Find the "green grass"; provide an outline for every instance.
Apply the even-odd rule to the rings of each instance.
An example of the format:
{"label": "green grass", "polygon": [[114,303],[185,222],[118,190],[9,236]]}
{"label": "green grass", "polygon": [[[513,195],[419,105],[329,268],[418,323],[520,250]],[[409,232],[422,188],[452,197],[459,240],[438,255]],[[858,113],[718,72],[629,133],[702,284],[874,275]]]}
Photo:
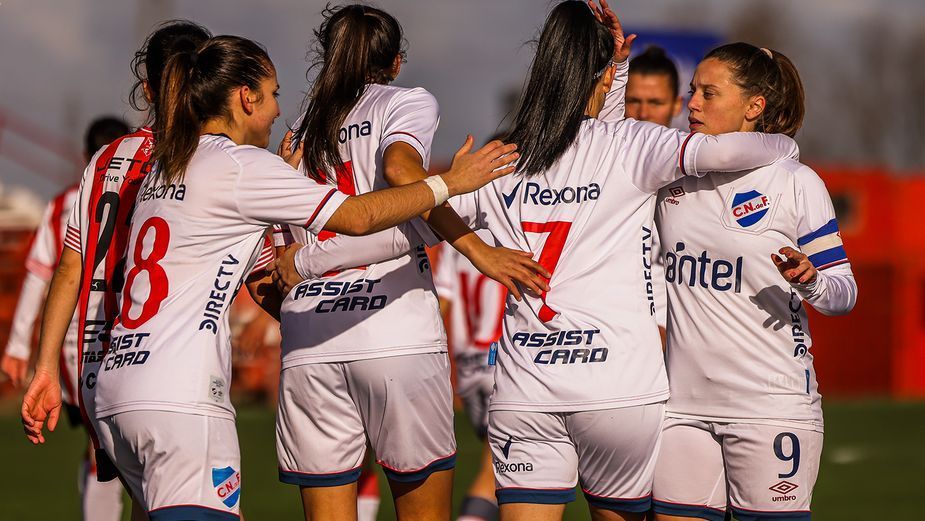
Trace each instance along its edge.
{"label": "green grass", "polygon": [[[822,466],[813,501],[814,521],[887,520],[922,519],[918,497],[925,472],[925,403],[902,403],[886,401],[826,402],[826,438]],[[16,411],[17,403],[0,403],[0,487],[2,500],[0,520],[79,520],[76,487],[77,467],[84,441],[81,431],[62,425],[45,446],[33,447],[24,440]],[[243,454],[244,489],[243,508],[248,521],[301,519],[301,507],[296,488],[277,481],[273,413],[267,409],[249,406],[239,409],[238,426]],[[465,491],[465,486],[475,473],[481,447],[460,415],[457,430],[459,449],[454,505],[458,505]],[[566,519],[587,519],[587,507],[581,499],[568,507]],[[394,509],[387,499],[380,510],[380,520],[394,520]],[[383,497],[388,498],[388,491],[383,487]]]}

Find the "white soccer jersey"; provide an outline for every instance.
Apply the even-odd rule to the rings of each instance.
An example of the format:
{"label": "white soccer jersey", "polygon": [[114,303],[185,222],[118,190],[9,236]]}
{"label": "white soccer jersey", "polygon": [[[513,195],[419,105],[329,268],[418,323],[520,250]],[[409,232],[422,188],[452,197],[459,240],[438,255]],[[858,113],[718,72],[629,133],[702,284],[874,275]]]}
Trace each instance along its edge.
{"label": "white soccer jersey", "polygon": [[[78,192],[78,186],[74,185],[56,196],[46,207],[41,221],[33,238],[26,261],[26,268],[29,274],[23,285],[13,318],[8,342],[5,353],[18,358],[29,360],[32,350],[33,328],[46,296],[49,284],[63,249],[68,217],[74,205]],[[67,331],[61,353],[61,379],[63,400],[72,405],[77,405],[76,387],[78,382],[77,363],[77,322],[75,313]]]}
{"label": "white soccer jersey", "polygon": [[275,155],[254,146],[239,146],[225,136],[203,135],[182,180],[172,185],[158,184],[153,176],[146,179],[137,195],[127,253],[125,283],[118,322],[113,328],[111,346],[103,361],[97,392],[97,415],[101,417],[132,410],[160,410],[233,418],[234,412],[229,400],[231,372],[231,351],[227,310],[244,280],[260,257],[266,227],[274,223],[300,224],[317,234],[347,196],[307,179]]}
{"label": "white soccer jersey", "polygon": [[[575,142],[546,173],[530,177],[517,174],[500,179],[453,202],[458,212],[476,226],[488,228],[501,246],[533,252],[552,274],[549,291],[540,297],[527,296],[519,304],[509,297],[490,410],[527,410],[561,412],[633,406],[663,401],[668,397],[668,385],[647,283],[651,227],[656,191],[684,174],[697,175],[719,168],[738,170],[753,161],[760,166],[794,152],[792,140],[785,137],[746,133],[715,137],[692,134],[629,119],[610,124],[591,118],[583,121]],[[709,152],[716,145],[735,144],[721,155]]]}
{"label": "white soccer jersey", "polygon": [[[389,356],[446,351],[446,338],[435,293],[428,259],[422,246],[398,258],[329,274],[318,279],[308,280],[292,289],[283,301],[281,310],[282,364],[283,369],[301,364],[357,360]],[[439,121],[437,101],[425,89],[409,89],[375,84],[368,86],[340,129],[340,154],[345,163],[336,171],[336,184],[341,191],[351,194],[361,194],[389,187],[383,176],[382,155],[388,146],[397,142],[407,143],[419,151],[426,169],[429,163],[431,142]],[[298,226],[290,226],[289,233],[277,233],[276,245],[283,245],[293,241],[304,244],[330,239],[334,234],[326,233],[317,236]]]}
{"label": "white soccer jersey", "polygon": [[[461,376],[466,367],[477,366],[486,366],[488,362],[488,351],[491,344],[499,339],[501,335],[507,290],[504,286],[481,273],[467,258],[451,247],[445,247],[441,253],[434,277],[437,294],[450,303],[450,347],[457,364],[457,370]],[[493,241],[491,235],[484,229],[477,232],[481,239],[490,245]]]}
{"label": "white soccer jersey", "polygon": [[669,296],[668,363],[672,395],[668,403],[668,413],[720,419],[773,419],[811,421],[822,427],[821,403],[812,362],[812,342],[802,298],[781,275],[769,256],[785,246],[802,250],[818,270],[848,263],[831,201],[823,182],[810,168],[790,159],[748,172],[715,175],[700,179],[684,178],[659,192],[656,217],[662,240]]}
{"label": "white soccer jersey", "polygon": [[122,288],[122,271],[130,221],[136,193],[144,178],[150,170],[150,157],[154,147],[153,135],[149,128],[141,128],[104,146],[94,155],[84,173],[74,207],[69,217],[64,243],[69,248],[81,253],[83,266],[77,307],[81,405],[91,419],[95,419],[95,396],[100,362],[109,346],[112,323],[118,313],[117,304],[118,294]]}

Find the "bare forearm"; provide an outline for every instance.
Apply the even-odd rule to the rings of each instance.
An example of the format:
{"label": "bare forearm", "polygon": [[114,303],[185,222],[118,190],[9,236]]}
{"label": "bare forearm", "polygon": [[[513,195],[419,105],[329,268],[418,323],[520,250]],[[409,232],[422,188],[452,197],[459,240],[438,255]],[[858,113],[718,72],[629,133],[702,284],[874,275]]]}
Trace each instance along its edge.
{"label": "bare forearm", "polygon": [[417,182],[409,185],[380,190],[348,198],[329,219],[323,229],[347,235],[365,235],[383,230],[409,220],[434,207],[435,199],[433,191],[423,182]]}
{"label": "bare forearm", "polygon": [[65,247],[58,266],[52,279],[43,315],[39,343],[39,353],[35,368],[53,371],[58,371],[61,350],[66,334],[78,302],[81,273],[81,261],[80,254]]}
{"label": "bare forearm", "polygon": [[251,278],[246,284],[249,293],[255,302],[269,315],[277,321],[280,321],[280,312],[282,296],[273,283],[270,276],[269,275],[259,278]]}

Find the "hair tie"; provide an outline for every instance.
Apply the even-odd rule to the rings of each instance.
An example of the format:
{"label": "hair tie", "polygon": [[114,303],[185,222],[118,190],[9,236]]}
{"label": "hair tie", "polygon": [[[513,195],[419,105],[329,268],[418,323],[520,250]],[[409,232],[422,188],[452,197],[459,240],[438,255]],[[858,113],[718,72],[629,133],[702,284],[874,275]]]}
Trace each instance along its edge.
{"label": "hair tie", "polygon": [[772,51],[767,48],[761,47],[763,48],[760,48],[761,51],[770,58],[773,59],[773,55]]}

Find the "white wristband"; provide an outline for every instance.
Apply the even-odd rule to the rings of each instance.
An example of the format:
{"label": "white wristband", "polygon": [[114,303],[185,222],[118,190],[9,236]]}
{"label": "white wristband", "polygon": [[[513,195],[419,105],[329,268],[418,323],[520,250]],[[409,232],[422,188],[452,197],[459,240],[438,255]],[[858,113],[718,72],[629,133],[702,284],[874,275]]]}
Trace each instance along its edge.
{"label": "white wristband", "polygon": [[423,181],[427,184],[434,194],[435,202],[434,207],[439,206],[446,202],[449,198],[449,193],[447,185],[440,175],[426,177]]}

